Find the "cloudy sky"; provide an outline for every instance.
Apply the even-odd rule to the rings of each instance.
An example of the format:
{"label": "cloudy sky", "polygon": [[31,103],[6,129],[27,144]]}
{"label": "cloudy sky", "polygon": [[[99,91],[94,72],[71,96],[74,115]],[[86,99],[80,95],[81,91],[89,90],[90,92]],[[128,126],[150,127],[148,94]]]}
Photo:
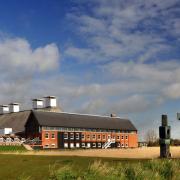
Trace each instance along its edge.
{"label": "cloudy sky", "polygon": [[161,114],[167,113],[172,127],[172,136],[175,138],[180,138],[180,123],[176,119],[176,112],[180,111],[180,4],[179,0],[80,0],[30,0],[32,1],[24,0],[15,1],[7,0],[1,1],[0,10],[0,99],[1,104],[7,104],[10,102],[20,102],[23,109],[31,108],[31,99],[51,95],[57,96],[60,106],[67,112],[75,112],[92,114],[107,115],[114,113],[121,117],[126,117],[130,118],[138,129],[142,140],[148,129],[154,129],[158,130],[161,118]]}

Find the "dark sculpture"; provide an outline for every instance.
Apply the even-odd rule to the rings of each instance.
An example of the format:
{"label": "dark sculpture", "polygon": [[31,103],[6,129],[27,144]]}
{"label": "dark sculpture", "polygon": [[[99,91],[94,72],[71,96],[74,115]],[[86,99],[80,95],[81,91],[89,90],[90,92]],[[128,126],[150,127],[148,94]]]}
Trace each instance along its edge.
{"label": "dark sculpture", "polygon": [[170,140],[171,132],[171,128],[172,127],[168,126],[168,120],[167,115],[162,115],[162,126],[159,127],[159,135],[160,151],[160,157],[163,158],[167,158],[171,157],[170,148]]}

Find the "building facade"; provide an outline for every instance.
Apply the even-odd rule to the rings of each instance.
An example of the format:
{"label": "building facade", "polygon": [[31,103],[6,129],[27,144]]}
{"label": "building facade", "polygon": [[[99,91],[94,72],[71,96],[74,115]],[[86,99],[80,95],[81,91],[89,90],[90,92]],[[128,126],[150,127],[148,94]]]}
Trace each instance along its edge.
{"label": "building facade", "polygon": [[[34,144],[31,146],[38,146],[45,149],[55,149],[78,148],[133,148],[138,147],[138,137],[137,130],[130,120],[121,118],[114,116],[107,116],[89,115],[63,112],[56,107],[56,100],[54,96],[47,96],[46,107],[43,107],[42,99],[33,99],[33,110],[22,111],[8,112],[0,114],[0,129],[7,128],[12,128],[13,134],[18,135],[25,138],[29,140],[38,140],[38,144]],[[51,102],[52,98],[54,100]]]}

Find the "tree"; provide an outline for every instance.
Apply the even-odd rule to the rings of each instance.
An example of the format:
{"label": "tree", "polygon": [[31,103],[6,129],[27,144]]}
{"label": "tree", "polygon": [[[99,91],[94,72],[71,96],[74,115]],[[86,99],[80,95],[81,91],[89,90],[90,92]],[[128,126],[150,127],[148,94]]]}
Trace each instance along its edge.
{"label": "tree", "polygon": [[148,146],[157,146],[159,143],[158,137],[156,131],[153,129],[149,129],[146,134],[145,137],[146,143],[147,141]]}

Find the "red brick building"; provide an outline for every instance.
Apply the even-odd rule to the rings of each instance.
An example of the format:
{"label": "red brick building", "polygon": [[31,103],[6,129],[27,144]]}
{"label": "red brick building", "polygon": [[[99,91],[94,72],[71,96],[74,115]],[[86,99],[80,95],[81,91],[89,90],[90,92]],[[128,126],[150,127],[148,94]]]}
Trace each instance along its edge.
{"label": "red brick building", "polygon": [[0,115],[0,128],[13,128],[13,133],[19,135],[28,139],[39,139],[41,143],[39,144],[43,148],[58,148],[60,149],[69,148],[131,148],[138,147],[138,139],[137,130],[130,120],[112,116],[105,116],[89,115],[72,113],[68,113],[60,111],[56,106],[56,101],[51,102],[52,96],[48,96],[48,101],[46,107],[42,107],[41,102],[39,108],[37,102],[42,101],[36,99],[33,105],[33,110],[24,111],[16,112],[12,112]]}

